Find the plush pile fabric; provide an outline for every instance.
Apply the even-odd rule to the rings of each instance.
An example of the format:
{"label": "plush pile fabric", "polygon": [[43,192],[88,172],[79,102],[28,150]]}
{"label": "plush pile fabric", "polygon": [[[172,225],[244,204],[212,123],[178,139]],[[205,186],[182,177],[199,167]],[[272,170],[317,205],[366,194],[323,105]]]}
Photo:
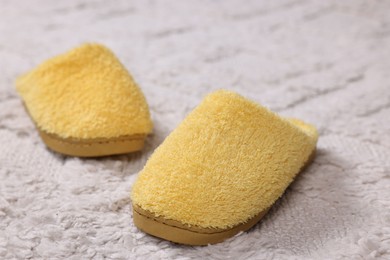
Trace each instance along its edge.
{"label": "plush pile fabric", "polygon": [[133,203],[159,216],[186,224],[206,228],[215,228],[226,229],[245,222],[269,207],[279,198],[314,151],[317,139],[316,128],[306,124],[305,131],[261,106],[256,104],[233,92],[220,90],[207,96],[166,139],[150,158],[135,184],[132,193]]}
{"label": "plush pile fabric", "polygon": [[66,53],[50,59],[16,80],[16,86],[29,112],[37,126],[44,131],[65,138],[91,139],[96,138],[109,138],[139,134],[149,134],[152,129],[152,124],[147,103],[141,91],[125,68],[108,48],[98,44],[85,44]]}

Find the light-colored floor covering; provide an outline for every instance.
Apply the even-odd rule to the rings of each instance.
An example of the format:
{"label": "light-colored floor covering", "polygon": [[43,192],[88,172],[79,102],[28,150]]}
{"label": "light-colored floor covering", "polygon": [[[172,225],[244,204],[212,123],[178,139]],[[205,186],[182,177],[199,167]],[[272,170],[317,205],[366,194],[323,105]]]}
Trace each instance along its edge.
{"label": "light-colored floor covering", "polygon": [[[326,1],[292,0],[262,1],[255,0],[127,1],[55,1],[45,0],[27,1],[1,0],[0,12],[0,258],[89,259],[257,259],[390,259],[390,3],[386,1]],[[320,133],[317,157],[311,167],[302,174],[262,222],[249,231],[221,244],[204,247],[180,246],[145,235],[133,226],[129,192],[138,173],[152,152],[186,115],[208,92],[220,88],[234,90],[284,115],[299,117],[318,126]],[[87,41],[101,42],[112,49],[132,73],[147,97],[155,124],[154,135],[148,138],[146,148],[138,153],[101,159],[83,159],[65,157],[48,151],[39,138],[14,89],[15,78],[45,59]]]}

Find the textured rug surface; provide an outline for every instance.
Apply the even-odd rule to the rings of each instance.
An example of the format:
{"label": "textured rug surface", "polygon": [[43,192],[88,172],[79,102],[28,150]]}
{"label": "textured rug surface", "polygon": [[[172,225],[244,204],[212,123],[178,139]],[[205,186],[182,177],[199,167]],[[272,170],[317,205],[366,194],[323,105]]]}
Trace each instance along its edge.
{"label": "textured rug surface", "polygon": [[[263,1],[254,0],[132,1],[54,1],[44,0],[28,1],[0,0],[0,259],[104,259],[390,259],[390,1],[325,1],[291,0]],[[156,239],[137,230],[132,223],[131,204],[129,192],[139,172],[152,152],[207,93],[220,88],[234,90],[284,115],[298,117],[316,125],[320,132],[317,157],[312,165],[302,173],[262,222],[249,231],[220,244],[203,247],[187,247]],[[17,76],[50,57],[87,41],[100,42],[112,49],[131,72],[142,88],[150,105],[155,126],[144,150],[134,154],[97,159],[81,159],[62,156],[47,150],[39,138],[14,89],[14,81]]]}

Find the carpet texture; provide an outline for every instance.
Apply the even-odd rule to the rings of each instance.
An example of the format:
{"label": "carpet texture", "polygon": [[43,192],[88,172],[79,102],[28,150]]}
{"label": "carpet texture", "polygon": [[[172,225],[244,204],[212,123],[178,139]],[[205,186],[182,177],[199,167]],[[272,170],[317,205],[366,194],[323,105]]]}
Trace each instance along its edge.
{"label": "carpet texture", "polygon": [[[25,1],[1,0],[0,14],[0,259],[91,259],[386,259],[390,259],[390,41],[390,1],[337,1],[282,0],[272,1],[242,0],[140,1],[51,1],[47,0]],[[136,177],[150,154],[207,93],[220,88],[227,88],[263,104],[285,116],[297,117],[318,126],[320,134],[317,156],[313,164],[300,176],[262,222],[249,231],[220,244],[204,247],[190,247],[177,245],[148,236],[137,230],[132,223],[130,191]],[[141,86],[150,106],[154,124],[154,135],[150,136],[144,151],[128,155],[86,160],[62,156],[48,151],[41,141],[14,88],[15,78],[48,58],[83,43],[92,41],[103,43],[113,50]]]}

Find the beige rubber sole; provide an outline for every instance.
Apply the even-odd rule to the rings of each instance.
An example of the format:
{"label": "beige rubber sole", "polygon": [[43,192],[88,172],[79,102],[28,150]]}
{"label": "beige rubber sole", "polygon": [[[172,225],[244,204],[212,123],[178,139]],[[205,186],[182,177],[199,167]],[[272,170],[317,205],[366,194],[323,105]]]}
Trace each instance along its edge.
{"label": "beige rubber sole", "polygon": [[146,135],[136,135],[113,138],[80,139],[68,138],[62,138],[56,135],[47,133],[37,128],[40,135],[42,139],[46,146],[52,150],[65,155],[81,157],[98,157],[111,155],[122,154],[133,152],[141,150],[144,146]]}
{"label": "beige rubber sole", "polygon": [[[177,243],[189,245],[201,246],[202,245],[215,244],[223,241],[237,234],[242,231],[247,231],[259,222],[266,214],[272,206],[261,212],[246,222],[235,226],[233,228],[225,229],[204,228],[186,225],[178,221],[166,219],[161,216],[156,216],[151,212],[143,209],[137,205],[133,205],[133,219],[134,223],[140,230],[153,236]],[[312,162],[315,156],[315,150],[313,152],[305,164],[300,171],[301,172]]]}
{"label": "beige rubber sole", "polygon": [[151,212],[144,210],[137,205],[133,205],[133,220],[135,225],[144,232],[157,237],[170,241],[182,244],[199,246],[202,245],[214,244],[222,242],[228,238],[232,237],[242,231],[247,231],[262,219],[263,216],[267,213],[269,209],[263,211],[247,222],[243,224],[241,224],[229,229],[217,229],[196,227],[192,226],[192,227],[185,225],[177,221],[172,220],[168,220],[162,217],[156,217]]}

